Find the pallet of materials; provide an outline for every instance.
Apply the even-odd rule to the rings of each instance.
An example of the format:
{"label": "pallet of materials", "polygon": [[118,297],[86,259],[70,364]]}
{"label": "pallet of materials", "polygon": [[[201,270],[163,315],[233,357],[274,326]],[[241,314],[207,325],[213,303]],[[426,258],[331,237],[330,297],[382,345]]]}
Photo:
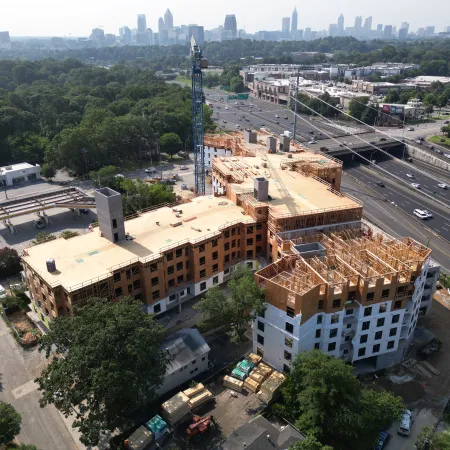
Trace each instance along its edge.
{"label": "pallet of materials", "polygon": [[257,368],[260,373],[264,375],[264,378],[267,378],[273,371],[273,369],[269,366],[263,362],[261,362],[257,367]]}
{"label": "pallet of materials", "polygon": [[242,390],[243,385],[243,381],[237,380],[237,379],[227,375],[225,375],[223,380],[223,384],[224,386],[229,388],[238,392],[241,392]]}
{"label": "pallet of materials", "polygon": [[190,413],[189,397],[182,392],[180,392],[164,403],[162,405],[161,410],[161,414],[171,426]]}
{"label": "pallet of materials", "polygon": [[239,362],[237,366],[237,368],[243,372],[248,376],[254,367],[254,364],[246,360],[242,360],[244,361]]}
{"label": "pallet of materials", "polygon": [[260,384],[264,381],[266,377],[265,376],[263,373],[258,370],[258,367],[257,367],[251,371],[249,375],[249,377]]}
{"label": "pallet of materials", "polygon": [[267,395],[272,396],[277,392],[284,382],[286,378],[283,374],[277,371],[275,371],[262,383],[261,387],[261,391]]}
{"label": "pallet of materials", "polygon": [[202,383],[198,383],[197,385],[182,392],[187,396],[187,397],[192,398],[199,394],[199,393],[205,389],[204,385]]}
{"label": "pallet of materials", "polygon": [[255,365],[257,365],[261,362],[262,358],[262,357],[256,354],[252,353],[250,353],[246,359]]}
{"label": "pallet of materials", "polygon": [[145,425],[148,430],[152,432],[154,439],[157,440],[163,435],[168,432],[168,426],[166,422],[158,415],[156,415],[150,420]]}
{"label": "pallet of materials", "polygon": [[239,369],[237,368],[235,368],[232,372],[231,376],[241,381],[244,381],[247,376],[246,374]]}
{"label": "pallet of materials", "polygon": [[205,389],[202,391],[197,395],[189,400],[189,406],[192,410],[193,409],[213,399],[214,397],[212,393],[207,389]]}
{"label": "pallet of materials", "polygon": [[260,388],[260,383],[259,383],[251,378],[247,378],[244,383],[244,387],[248,390],[254,393],[258,392]]}

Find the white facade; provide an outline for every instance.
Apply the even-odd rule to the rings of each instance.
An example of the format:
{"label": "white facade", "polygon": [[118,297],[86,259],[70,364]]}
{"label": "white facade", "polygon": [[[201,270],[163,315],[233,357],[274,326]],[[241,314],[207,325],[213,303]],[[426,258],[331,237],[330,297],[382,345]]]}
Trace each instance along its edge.
{"label": "white facade", "polygon": [[14,164],[9,166],[0,167],[0,185],[12,186],[22,182],[35,180],[41,178],[41,169],[40,165],[36,164],[35,166],[27,163],[22,163],[18,164]]}
{"label": "white facade", "polygon": [[232,150],[217,148],[205,146],[204,149],[204,156],[205,166],[212,168],[212,162],[214,157],[225,157],[232,156]]}
{"label": "white facade", "polygon": [[[258,317],[253,324],[253,351],[263,356],[265,361],[280,371],[289,370],[290,363],[296,354],[305,350],[319,349],[335,357],[340,357],[352,363],[396,352],[402,340],[408,342],[412,341],[413,333],[416,326],[427,276],[429,261],[424,264],[421,274],[415,281],[415,290],[412,298],[404,309],[395,309],[395,300],[386,298],[386,301],[369,306],[363,306],[356,302],[338,312],[329,314],[323,313],[316,314],[301,325],[302,315],[288,317],[287,312],[268,304],[263,317]],[[371,362],[375,369],[380,369],[391,363],[385,358],[378,358]],[[402,354],[393,356],[393,360],[401,358]]]}
{"label": "white facade", "polygon": [[210,348],[197,329],[186,328],[180,330],[164,339],[161,344],[161,350],[169,355],[169,359],[165,376],[162,384],[158,390],[158,394],[161,395],[174,389],[199,375],[209,369],[208,356]]}

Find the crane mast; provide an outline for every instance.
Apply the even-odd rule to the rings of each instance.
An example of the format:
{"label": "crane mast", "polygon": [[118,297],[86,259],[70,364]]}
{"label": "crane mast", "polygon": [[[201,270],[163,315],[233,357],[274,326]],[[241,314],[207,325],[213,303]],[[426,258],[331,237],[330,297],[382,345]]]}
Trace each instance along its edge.
{"label": "crane mast", "polygon": [[202,74],[202,69],[207,68],[207,59],[202,57],[202,53],[194,38],[195,37],[191,37],[192,83],[192,110],[193,132],[194,157],[195,175],[195,192],[201,195],[205,194],[205,175],[204,152],[204,132],[203,109],[203,97]]}

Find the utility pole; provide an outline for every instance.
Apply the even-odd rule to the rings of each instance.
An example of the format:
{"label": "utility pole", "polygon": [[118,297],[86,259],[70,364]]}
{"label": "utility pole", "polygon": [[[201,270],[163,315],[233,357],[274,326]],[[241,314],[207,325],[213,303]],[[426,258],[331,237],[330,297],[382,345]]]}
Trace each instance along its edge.
{"label": "utility pole", "polygon": [[297,69],[296,85],[295,96],[295,107],[294,112],[295,110],[294,119],[293,138],[295,140],[296,140],[296,136],[297,116],[297,111],[298,99],[299,79],[299,66]]}

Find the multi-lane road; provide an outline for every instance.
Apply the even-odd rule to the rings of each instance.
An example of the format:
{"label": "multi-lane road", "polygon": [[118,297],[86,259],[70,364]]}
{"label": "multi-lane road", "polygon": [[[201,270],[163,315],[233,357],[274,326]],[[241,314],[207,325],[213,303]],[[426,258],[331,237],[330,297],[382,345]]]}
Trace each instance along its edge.
{"label": "multi-lane road", "polygon": [[[442,266],[444,271],[450,274],[450,191],[437,187],[439,183],[450,184],[450,173],[431,165],[414,160],[413,164],[406,164],[395,158],[388,158],[375,149],[373,152],[365,152],[364,156],[371,160],[376,159],[377,166],[366,164],[355,155],[343,156],[344,164],[344,174],[342,184],[342,190],[362,200],[366,218],[396,237],[409,236],[433,249],[433,258]],[[236,126],[258,128],[264,127],[277,134],[293,130],[293,114],[287,107],[252,98],[236,106],[235,101],[227,101],[227,93],[211,90],[205,90],[206,99],[212,103],[219,127],[236,130]],[[361,144],[361,139],[367,142],[373,142],[376,147],[385,142],[389,143],[402,138],[402,134],[411,138],[436,132],[437,128],[429,125],[420,127],[420,131],[409,132],[405,130],[383,130],[379,133],[363,130],[356,124],[352,130],[344,123],[334,127],[320,119],[309,116],[301,116],[297,121],[297,140],[304,143],[313,150],[319,150],[323,145],[335,150],[342,148],[340,144],[347,145],[351,148]],[[425,209],[434,215],[432,219],[423,221],[413,215],[414,209]],[[317,144],[307,144],[311,139],[311,130],[315,133]],[[349,133],[366,131],[359,138]],[[420,183],[420,189],[412,188],[411,183]],[[382,181],[386,187],[378,186],[376,181]],[[392,133],[393,140],[385,135]],[[414,178],[407,177],[407,173],[413,174]],[[389,173],[378,169],[377,165]],[[253,103],[253,108],[248,107]]]}

